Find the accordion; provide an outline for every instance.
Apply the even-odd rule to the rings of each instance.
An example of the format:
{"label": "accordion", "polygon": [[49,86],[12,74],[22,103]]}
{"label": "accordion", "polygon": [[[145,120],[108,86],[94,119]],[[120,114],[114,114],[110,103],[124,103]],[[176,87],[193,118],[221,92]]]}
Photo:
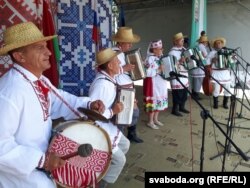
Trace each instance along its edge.
{"label": "accordion", "polygon": [[135,65],[135,67],[133,71],[130,71],[130,76],[133,81],[140,80],[140,79],[144,79],[146,76],[146,74],[143,62],[141,55],[140,48],[126,52],[125,53],[125,59],[127,64],[131,64]]}
{"label": "accordion", "polygon": [[122,102],[124,106],[124,108],[121,112],[116,115],[115,120],[115,124],[118,125],[129,125],[132,123],[132,119],[134,106],[135,93],[135,89],[133,88],[118,88],[116,100],[118,101],[116,102]]}

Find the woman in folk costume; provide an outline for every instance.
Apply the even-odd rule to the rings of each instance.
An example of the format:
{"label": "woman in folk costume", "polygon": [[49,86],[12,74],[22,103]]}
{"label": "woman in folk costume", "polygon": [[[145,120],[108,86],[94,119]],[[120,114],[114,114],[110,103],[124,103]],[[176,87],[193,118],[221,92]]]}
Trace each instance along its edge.
{"label": "woman in folk costume", "polygon": [[232,95],[227,91],[230,91],[231,76],[230,75],[230,69],[225,66],[224,68],[221,68],[217,66],[217,65],[219,61],[218,55],[221,51],[222,48],[225,47],[226,42],[225,38],[221,37],[217,37],[211,42],[213,50],[209,53],[206,60],[208,65],[211,65],[212,69],[212,76],[211,74],[213,85],[213,100],[214,104],[213,106],[216,110],[218,107],[218,97],[220,93],[221,86],[222,84],[224,88],[227,88],[224,90],[223,107],[226,109],[228,109],[228,98]]}
{"label": "woman in folk costume", "polygon": [[[189,71],[191,78],[192,76],[192,85],[191,83],[192,88],[192,92],[193,96],[194,97],[199,100],[201,99],[199,95],[202,85],[204,77],[205,77],[205,72],[203,67],[203,69],[198,67],[198,68],[193,69]],[[196,41],[198,41],[198,45],[197,47],[201,52],[201,54],[205,60],[206,56],[207,58],[208,53],[207,49],[208,44],[208,40],[207,36],[203,35],[204,36],[200,36],[200,38]],[[198,65],[201,66],[203,65]]]}
{"label": "woman in folk costume", "polygon": [[160,58],[163,54],[162,52],[163,48],[161,39],[150,43],[148,48],[147,57],[145,61],[146,73],[147,77],[144,80],[143,84],[144,100],[145,110],[148,114],[149,120],[147,124],[147,126],[153,129],[159,129],[158,125],[160,126],[164,126],[164,124],[158,120],[159,112],[167,109],[168,107],[168,96],[167,81],[163,79],[160,75],[161,71],[162,73],[162,68]]}
{"label": "woman in folk costume", "polygon": [[[125,52],[128,52],[133,47],[133,43],[136,43],[140,41],[140,37],[137,35],[133,33],[132,28],[128,27],[120,27],[115,35],[112,36],[112,40],[116,42],[116,46],[112,48],[115,51],[117,51],[121,53],[117,56],[120,61],[120,72],[121,73],[116,76],[117,85],[118,84],[124,88],[135,88],[132,80],[129,73],[130,71],[134,70],[135,66],[138,66],[128,63],[126,63],[125,58]],[[133,112],[132,123],[129,125],[127,125],[128,134],[127,137],[131,142],[140,143],[144,142],[143,141],[142,139],[138,137],[136,129],[137,129],[137,124],[139,117],[140,112],[137,104],[137,100],[135,98],[134,104],[134,108]],[[122,125],[119,125],[121,126],[118,126],[123,133],[125,133],[124,127],[126,126]]]}
{"label": "woman in folk costume", "polygon": [[[177,61],[176,66],[180,74],[181,74],[187,77],[188,78],[181,77],[180,80],[185,87],[189,87],[188,75],[188,71],[184,68],[185,59],[186,58],[182,57],[182,53],[186,50],[183,46],[184,42],[184,38],[182,33],[178,33],[174,35],[173,40],[173,46],[170,50],[168,55],[171,55],[176,57]],[[188,113],[189,113],[189,111],[185,109],[185,105],[187,98],[187,91],[176,79],[172,79],[170,82],[171,85],[173,102],[172,114],[177,116],[181,116],[183,115],[179,112]]]}
{"label": "woman in folk costume", "polygon": [[[119,113],[123,110],[124,106],[122,102],[116,102],[117,88],[117,84],[115,78],[116,75],[119,74],[120,66],[120,62],[116,56],[120,53],[114,51],[110,48],[107,48],[97,53],[97,58],[96,67],[98,68],[98,72],[90,87],[89,92],[89,97],[93,100],[103,100],[106,107],[103,114],[107,119],[111,119],[115,115]],[[106,174],[103,179],[100,183],[100,188],[105,187],[107,183],[114,183],[117,179],[121,172],[126,162],[126,158],[125,154],[126,154],[130,146],[130,142],[123,134],[118,128],[116,124],[115,126],[110,120],[108,123],[99,121],[96,123],[105,130],[108,134],[112,143],[112,157],[111,164]]]}

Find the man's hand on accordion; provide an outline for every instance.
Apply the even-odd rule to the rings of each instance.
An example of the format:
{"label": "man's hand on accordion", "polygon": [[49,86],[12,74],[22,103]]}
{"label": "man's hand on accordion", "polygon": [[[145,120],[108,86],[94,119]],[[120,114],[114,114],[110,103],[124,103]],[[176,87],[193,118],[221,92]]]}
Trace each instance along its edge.
{"label": "man's hand on accordion", "polygon": [[131,64],[127,64],[123,66],[123,71],[126,72],[132,71],[135,67],[135,65]]}
{"label": "man's hand on accordion", "polygon": [[186,61],[187,58],[183,57],[182,56],[179,60],[179,64],[183,65]]}
{"label": "man's hand on accordion", "polygon": [[113,115],[120,113],[124,108],[124,106],[122,102],[116,102],[112,107]]}

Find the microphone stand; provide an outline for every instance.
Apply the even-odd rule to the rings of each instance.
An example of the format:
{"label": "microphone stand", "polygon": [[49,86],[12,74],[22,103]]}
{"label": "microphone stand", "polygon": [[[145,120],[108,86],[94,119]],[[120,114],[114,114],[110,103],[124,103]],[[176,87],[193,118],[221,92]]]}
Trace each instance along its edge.
{"label": "microphone stand", "polygon": [[[248,69],[248,68],[250,65],[250,64],[243,59],[239,54],[235,52],[235,53],[237,56],[238,57],[244,62],[246,63],[246,67],[245,67],[238,61],[237,60],[236,67],[237,65],[236,70],[238,69],[238,65],[242,65],[241,66],[244,70],[246,74],[244,80],[244,85],[243,89],[240,83],[239,79],[237,79],[238,81],[238,86],[240,86],[241,90],[242,88],[243,93],[241,101],[241,106],[240,111],[240,112],[235,114],[237,114],[237,117],[235,117],[240,119],[241,118],[248,120],[250,120],[250,119],[242,116],[243,105],[242,104],[244,104],[244,97],[246,97],[246,100],[250,106],[250,103],[245,92],[246,86],[246,82],[247,74],[249,74]],[[240,127],[238,128],[242,128],[244,127]],[[236,74],[235,77],[237,77]]]}
{"label": "microphone stand", "polygon": [[[233,129],[231,129],[235,127],[235,119],[234,117],[236,106],[235,107],[236,102],[237,90],[235,87],[234,91],[234,95],[231,95],[231,101],[229,113],[229,116],[227,124],[227,134],[231,139],[232,137]],[[219,141],[217,143],[223,147],[224,147],[224,152],[219,153],[216,155],[210,158],[210,160],[212,160],[217,157],[223,154],[222,169],[223,172],[224,170],[226,155],[228,153],[232,153],[239,154],[231,150],[231,145],[226,138],[225,143],[223,146]],[[237,75],[237,71],[238,67],[236,67],[236,73],[233,71],[235,75],[235,80],[239,81],[236,75]],[[236,84],[236,81],[235,82]]]}
{"label": "microphone stand", "polygon": [[[235,101],[237,100],[241,103],[241,101],[240,100],[235,97],[237,96],[234,95],[226,88],[221,84],[220,85],[219,81],[212,76],[210,75],[211,78],[215,81],[229,93],[230,93],[231,97],[230,111],[227,125],[227,134],[225,133],[227,135],[226,138],[227,138],[225,142],[225,146],[218,141],[217,143],[226,149],[224,149],[224,152],[218,154],[210,158],[210,160],[212,160],[217,157],[223,154],[223,155],[225,159],[226,153],[227,153],[233,152],[231,150],[230,143],[233,143],[231,142],[227,142],[228,139],[229,137],[231,141],[232,129],[233,126],[230,126],[231,123],[235,121],[233,121],[234,115],[235,105]],[[198,60],[199,59],[194,59],[199,66],[200,64],[200,68],[205,72],[204,67],[202,61]],[[222,168],[224,169],[224,166],[225,160],[223,160],[223,164]],[[248,110],[249,108],[244,104],[241,105],[244,105]],[[218,123],[216,122],[217,127],[218,127]],[[228,136],[229,135],[231,136]]]}
{"label": "microphone stand", "polygon": [[[231,137],[232,135],[232,131],[235,124],[235,120],[234,116],[235,110],[235,104],[236,104],[235,100],[236,96],[234,95],[232,95],[231,98],[231,102],[229,114],[228,125],[229,127],[227,129],[227,135],[231,138],[233,137]],[[223,171],[226,169],[224,168],[225,164],[226,154],[231,152],[232,153],[238,154],[237,152],[233,152],[231,149],[231,145],[228,140],[228,139],[225,140],[224,149],[222,167],[222,171]],[[220,144],[223,148],[223,146],[219,141],[218,144]],[[220,155],[219,153],[218,155],[214,157],[214,158]],[[210,159],[211,161],[211,158]]]}
{"label": "microphone stand", "polygon": [[[234,95],[231,96],[231,101],[229,113],[229,116],[227,124],[227,133],[226,133],[231,139],[233,131],[233,130],[235,123],[234,113],[235,113],[236,96]],[[238,153],[231,150],[231,145],[226,138],[224,146],[220,141],[217,141],[217,142],[220,146],[224,148],[224,151],[219,153],[216,155],[212,157],[210,157],[210,160],[212,160],[216,158],[221,155],[223,155],[223,164],[222,169],[224,169],[225,160],[226,154],[232,153],[237,154],[239,154]]]}
{"label": "microphone stand", "polygon": [[175,78],[189,94],[192,98],[200,107],[202,109],[201,116],[203,120],[203,129],[202,134],[203,132],[202,139],[202,143],[200,157],[201,162],[200,165],[200,172],[204,171],[203,170],[204,154],[205,148],[204,150],[205,136],[205,129],[206,119],[209,118],[216,126],[226,138],[234,147],[241,157],[246,161],[248,161],[248,158],[241,150],[232,140],[224,131],[214,119],[210,114],[208,110],[206,110],[202,104],[198,101],[184,84],[180,81],[179,76],[175,76]]}

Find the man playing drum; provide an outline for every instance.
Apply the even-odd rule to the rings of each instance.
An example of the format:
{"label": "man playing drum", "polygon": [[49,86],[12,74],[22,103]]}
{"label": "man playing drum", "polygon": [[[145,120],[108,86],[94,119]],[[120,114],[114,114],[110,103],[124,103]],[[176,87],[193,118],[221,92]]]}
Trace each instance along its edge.
{"label": "man playing drum", "polygon": [[5,74],[0,79],[0,103],[2,109],[0,115],[1,122],[0,131],[0,187],[37,188],[55,188],[56,184],[44,171],[51,171],[64,165],[65,161],[60,158],[55,154],[46,152],[48,148],[52,126],[52,119],[63,117],[67,120],[81,117],[78,111],[74,110],[79,107],[92,109],[103,113],[104,109],[104,104],[99,100],[92,102],[89,97],[77,97],[54,87],[49,80],[49,79],[42,75],[44,71],[51,67],[49,59],[51,53],[47,47],[46,41],[56,37],[57,35],[45,37],[33,23],[29,22],[25,22],[13,26],[6,29],[3,36],[5,45],[0,50],[0,55],[10,55],[14,63],[13,67]]}
{"label": "man playing drum", "polygon": [[[114,51],[110,48],[107,48],[97,53],[97,60],[96,65],[98,72],[90,87],[89,91],[89,95],[92,100],[100,100],[104,101],[105,106],[105,110],[103,114],[107,119],[111,119],[115,115],[119,113],[123,110],[124,106],[122,102],[116,102],[117,90],[117,83],[114,77],[119,74],[120,66],[120,62],[117,56],[120,53]],[[130,145],[130,141],[126,138],[116,125],[114,125],[111,120],[108,123],[104,122],[97,121],[97,124],[107,132],[110,138],[112,146],[112,155],[111,164],[106,174],[103,179],[100,183],[100,188],[105,187],[107,183],[114,183],[117,179],[121,172],[126,162],[126,158],[125,155],[128,150]]]}
{"label": "man playing drum", "polygon": [[[135,88],[132,80],[129,74],[129,71],[132,71],[135,67],[135,65],[130,64],[126,63],[125,59],[125,55],[124,53],[129,51],[132,47],[134,45],[132,44],[140,41],[140,37],[137,35],[133,33],[132,28],[126,27],[120,27],[115,35],[112,36],[112,40],[116,42],[116,46],[112,49],[115,51],[121,52],[118,56],[119,61],[120,59],[120,74],[117,75],[116,79],[117,83],[123,87],[131,88]],[[132,121],[131,125],[128,125],[128,134],[127,136],[130,141],[137,143],[141,143],[144,141],[137,136],[136,128],[139,116],[139,109],[137,105],[137,100],[135,100]],[[123,124],[122,126],[118,127],[125,133]]]}
{"label": "man playing drum", "polygon": [[[220,93],[221,86],[222,84],[224,88],[227,88],[224,90],[223,107],[228,110],[228,98],[232,95],[227,91],[230,91],[230,82],[231,84],[230,70],[228,66],[227,66],[225,62],[220,62],[219,60],[218,56],[220,53],[222,48],[225,46],[226,42],[225,38],[219,37],[217,37],[211,42],[213,50],[208,54],[207,59],[207,64],[212,66],[212,76],[213,88],[213,104],[214,102],[213,108],[217,109],[218,107],[218,97]],[[219,65],[219,62],[222,66],[217,66]]]}

